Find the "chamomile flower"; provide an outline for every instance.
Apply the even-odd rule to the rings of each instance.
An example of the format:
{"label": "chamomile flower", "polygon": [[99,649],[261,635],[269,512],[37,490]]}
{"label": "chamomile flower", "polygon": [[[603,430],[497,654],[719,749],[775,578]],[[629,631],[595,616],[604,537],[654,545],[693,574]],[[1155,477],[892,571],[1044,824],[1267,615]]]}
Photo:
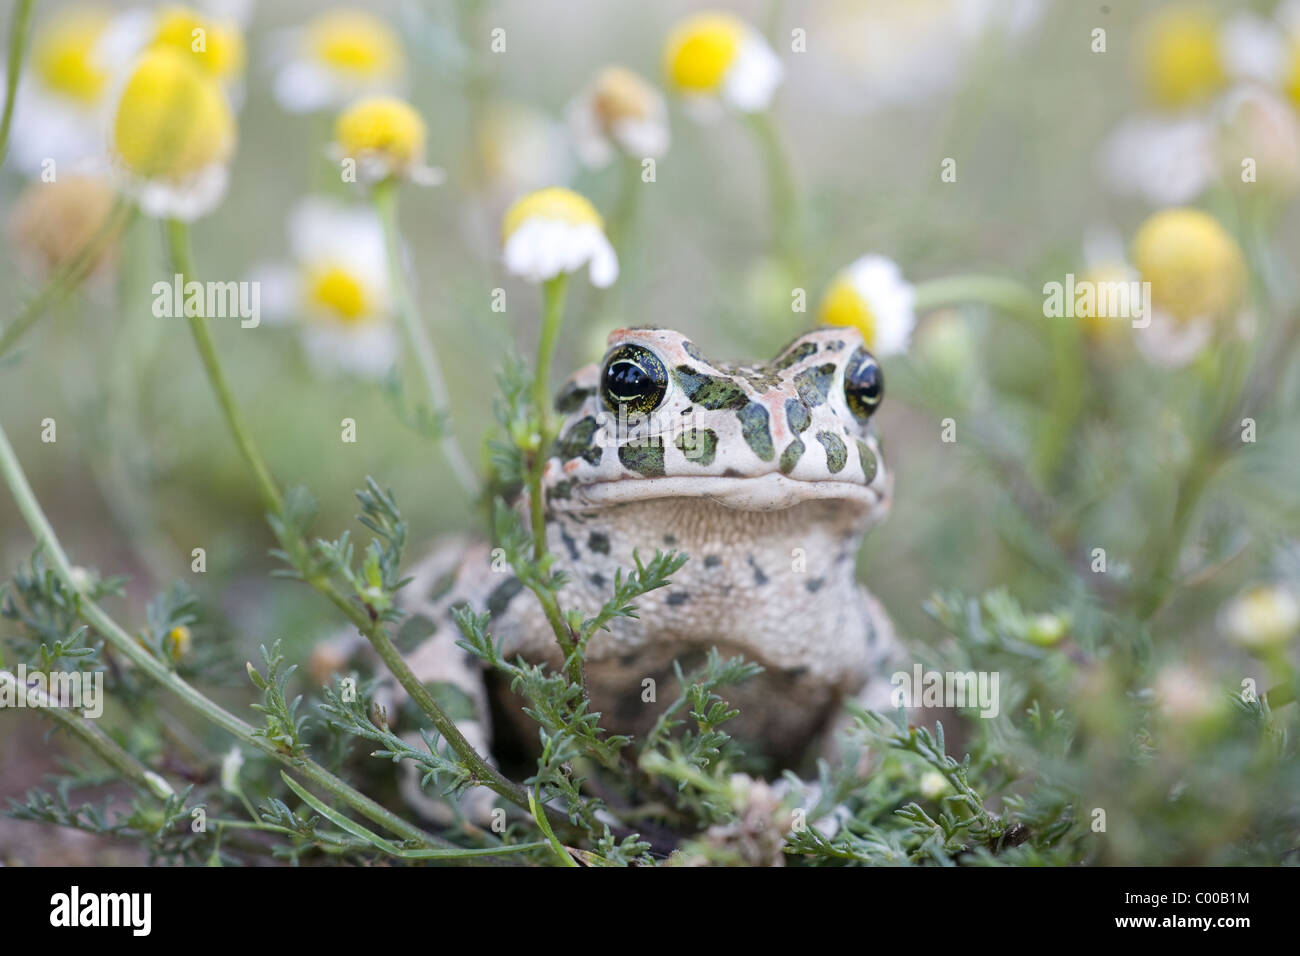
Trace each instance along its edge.
{"label": "chamomile flower", "polygon": [[591,283],[600,288],[608,287],[616,280],[619,270],[617,255],[603,230],[603,220],[589,201],[573,191],[559,187],[550,187],[524,196],[507,211],[502,225],[502,238],[505,266],[509,272],[533,282],[547,281],[587,266]]}
{"label": "chamomile flower", "polygon": [[1133,262],[1144,282],[1149,283],[1152,312],[1150,326],[1139,330],[1138,346],[1150,360],[1176,367],[1188,363],[1209,344],[1219,323],[1234,318],[1243,298],[1246,273],[1244,259],[1238,244],[1214,218],[1196,209],[1179,208],[1164,210],[1150,217],[1140,228],[1133,242]]}
{"label": "chamomile flower", "polygon": [[1148,97],[1159,107],[1166,109],[1180,108],[1205,102],[1226,85],[1228,78],[1219,26],[1215,19],[1201,8],[1184,4],[1172,4],[1151,15],[1141,26],[1137,60],[1139,72]]}
{"label": "chamomile flower", "polygon": [[108,57],[119,62],[128,61],[143,51],[155,49],[170,49],[193,58],[195,63],[234,96],[241,93],[246,58],[244,40],[238,23],[232,18],[180,5],[168,5],[155,9],[134,8],[116,17],[103,39],[102,48]]}
{"label": "chamomile flower", "polygon": [[67,7],[40,24],[33,33],[27,70],[15,94],[11,136],[13,161],[23,172],[36,173],[49,159],[60,165],[75,165],[102,157],[103,143],[102,130],[111,105],[112,63],[105,57],[100,45],[112,18],[99,6]]}
{"label": "chamomile flower", "polygon": [[116,169],[138,200],[143,211],[152,216],[192,220],[212,210],[224,196],[229,176],[227,165],[236,145],[236,128],[230,104],[219,83],[195,63],[195,58],[172,49],[156,48],[142,55],[123,87],[116,106],[110,140]]}
{"label": "chamomile flower", "polygon": [[434,185],[442,181],[441,172],[424,164],[427,135],[427,127],[422,117],[405,101],[388,95],[361,99],[341,113],[335,124],[335,142],[330,150],[336,159],[353,159],[357,164],[357,172],[362,182],[377,182],[394,176],[408,179],[423,185]]}
{"label": "chamomile flower", "polygon": [[1300,631],[1300,603],[1295,595],[1282,586],[1259,586],[1240,595],[1224,608],[1220,616],[1220,627],[1234,643],[1252,650],[1270,649],[1286,644]]}
{"label": "chamomile flower", "polygon": [[660,158],[666,151],[670,142],[666,106],[662,93],[636,73],[621,67],[611,66],[603,69],[568,107],[567,118],[578,156],[585,165],[596,169],[607,165],[617,151],[634,158]]}
{"label": "chamomile flower", "polygon": [[274,83],[274,97],[285,110],[298,113],[341,108],[359,97],[402,92],[405,86],[406,64],[400,39],[391,27],[381,19],[361,9],[341,8],[323,12],[303,27],[280,36],[277,53],[279,67]]}
{"label": "chamomile flower", "polygon": [[860,331],[868,349],[879,357],[907,350],[915,323],[913,286],[906,282],[898,265],[888,258],[867,254],[837,274],[824,296],[820,306],[820,321],[825,324],[853,327]]}
{"label": "chamomile flower", "polygon": [[289,216],[288,229],[292,265],[263,267],[253,278],[260,283],[264,313],[269,321],[296,320],[307,357],[322,371],[379,378],[393,366],[398,354],[398,338],[393,316],[394,302],[389,282],[382,226],[371,207],[344,205],[314,196],[299,203]]}
{"label": "chamomile flower", "polygon": [[1108,136],[1101,149],[1099,157],[1102,175],[1119,193],[1140,196],[1154,206],[1177,205],[1195,200],[1214,178],[1216,170],[1213,126],[1202,112],[1189,115],[1143,114],[1126,119]]}
{"label": "chamomile flower", "polygon": [[768,107],[782,78],[784,66],[758,29],[729,13],[701,11],[678,22],[669,34],[664,51],[664,70],[670,87],[684,97],[699,117],[706,118],[716,114],[720,106],[743,113],[761,112]]}

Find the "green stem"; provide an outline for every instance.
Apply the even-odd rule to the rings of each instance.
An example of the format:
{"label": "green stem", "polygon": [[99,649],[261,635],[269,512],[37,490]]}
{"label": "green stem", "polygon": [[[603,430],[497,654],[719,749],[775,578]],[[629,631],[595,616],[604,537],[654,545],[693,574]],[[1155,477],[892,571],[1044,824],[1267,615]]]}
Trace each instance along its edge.
{"label": "green stem", "polygon": [[383,228],[390,283],[397,302],[397,316],[412,346],[429,395],[432,414],[441,418],[439,444],[448,465],[470,499],[476,500],[480,492],[477,477],[463,455],[451,424],[449,393],[431,340],[418,314],[402,262],[401,243],[396,202],[397,179],[390,178],[374,186],[372,199]]}
{"label": "green stem", "polygon": [[104,248],[135,216],[135,208],[119,197],[115,202],[109,213],[87,241],[70,260],[53,272],[46,284],[22,309],[0,335],[0,356],[7,354],[23,335],[51,308],[63,300],[84,281],[97,263]]}
{"label": "green stem", "polygon": [[4,163],[7,153],[12,119],[25,51],[26,39],[34,6],[34,0],[17,0],[10,22],[9,47],[6,82],[6,91],[3,113],[0,117],[0,164]]}
{"label": "green stem", "polygon": [[29,701],[34,701],[43,713],[84,743],[120,775],[139,790],[161,800],[165,800],[175,792],[162,776],[149,769],[104,732],[74,710],[61,706],[39,690],[20,686],[15,676],[7,671],[0,670],[0,684],[10,684],[16,693],[24,694]]}
{"label": "green stem", "polygon": [[[283,513],[283,500],[280,492],[257,448],[239,410],[220,364],[208,325],[207,318],[201,315],[187,316],[190,328],[206,373],[218,400],[240,452],[251,469],[267,507],[277,515]],[[171,218],[166,224],[166,241],[173,267],[181,276],[182,288],[190,281],[196,281],[188,228],[185,222]]]}
{"label": "green stem", "polygon": [[789,265],[797,283],[803,275],[801,255],[802,238],[795,181],[786,151],[769,110],[749,115],[748,120],[763,160],[771,213],[771,226],[774,246]]}
{"label": "green stem", "polygon": [[298,772],[373,822],[420,846],[448,848],[450,844],[413,826],[309,759],[283,752],[263,736],[255,736],[253,727],[202,694],[159,661],[137,640],[80,590],[62,546],[33,492],[4,431],[0,425],[0,470],[18,508],[52,567],[65,586],[80,597],[80,615],[120,654],[156,682],[182,699],[192,710],[252,748],[266,754]]}
{"label": "green stem", "polygon": [[[389,639],[381,620],[350,599],[326,578],[313,577],[304,579],[339,609],[370,642],[398,681],[481,783],[522,808],[527,808],[527,794],[522,787],[509,780],[479,755],[414,674]],[[244,424],[225,379],[204,318],[191,318],[190,324],[208,376],[230,428],[246,461],[254,472],[265,504],[289,537],[281,542],[288,554],[305,554],[308,546],[284,519],[283,500]],[[172,256],[178,271],[187,277],[192,270],[185,224],[172,220],[167,231]]]}
{"label": "green stem", "polygon": [[915,289],[914,307],[917,313],[970,302],[987,305],[1009,314],[1029,318],[1043,318],[1043,301],[1015,280],[996,276],[974,275],[958,275],[919,283]]}
{"label": "green stem", "polygon": [[[549,382],[551,361],[562,322],[568,274],[562,273],[543,284],[543,312],[532,398],[538,421],[538,446],[533,452],[527,477],[534,560],[540,563],[547,557],[548,551],[542,478],[553,436]],[[535,593],[563,653],[570,680],[585,689],[585,677],[580,657],[575,652],[574,637],[564,619],[554,595],[545,589],[534,589]]]}

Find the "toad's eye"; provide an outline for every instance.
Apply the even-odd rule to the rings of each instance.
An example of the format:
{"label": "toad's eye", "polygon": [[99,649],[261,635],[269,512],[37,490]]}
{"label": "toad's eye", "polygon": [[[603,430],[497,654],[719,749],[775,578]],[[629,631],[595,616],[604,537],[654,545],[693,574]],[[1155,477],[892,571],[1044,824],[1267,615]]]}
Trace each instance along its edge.
{"label": "toad's eye", "polygon": [[620,406],[625,406],[628,413],[647,414],[659,406],[666,394],[668,382],[667,371],[661,360],[651,350],[635,345],[624,345],[611,352],[605,362],[601,379],[601,392],[604,403],[610,411],[618,413]]}
{"label": "toad's eye", "polygon": [[856,418],[865,422],[874,413],[883,398],[884,392],[883,373],[875,358],[863,348],[858,348],[850,358],[845,370],[844,387],[845,397],[850,410]]}

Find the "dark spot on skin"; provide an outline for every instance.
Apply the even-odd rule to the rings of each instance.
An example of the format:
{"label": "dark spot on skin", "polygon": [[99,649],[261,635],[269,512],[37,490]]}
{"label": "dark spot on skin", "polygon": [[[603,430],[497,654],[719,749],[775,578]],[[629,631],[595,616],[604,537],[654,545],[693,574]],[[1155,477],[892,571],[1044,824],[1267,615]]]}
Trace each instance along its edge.
{"label": "dark spot on skin", "polygon": [[717,433],[711,429],[687,428],[678,434],[673,441],[675,445],[689,461],[702,467],[706,467],[712,464],[716,458],[717,440]]}
{"label": "dark spot on skin", "polygon": [[845,346],[845,342],[842,340],[833,340],[824,344],[827,351],[834,352],[842,351]]}
{"label": "dark spot on skin", "polygon": [[576,542],[573,538],[562,525],[560,529],[561,538],[569,554],[571,560],[578,561],[580,554]]}
{"label": "dark spot on skin", "polygon": [[597,589],[605,589],[607,582],[604,576],[598,572],[590,575],[589,580]]}
{"label": "dark spot on skin", "polygon": [[707,364],[712,364],[695,344],[688,340],[683,340],[681,344],[684,351],[690,356],[700,362]]}
{"label": "dark spot on skin", "polygon": [[826,451],[827,465],[829,471],[834,474],[840,472],[844,467],[847,461],[847,450],[843,440],[832,432],[822,431],[816,434],[817,439],[824,447]]}
{"label": "dark spot on skin", "polygon": [[860,439],[857,443],[861,466],[867,483],[872,482],[876,476],[878,465],[876,457],[870,448],[863,442]]}
{"label": "dark spot on skin", "polygon": [[734,468],[727,468],[723,473],[723,477],[738,478],[743,476],[741,472]]}
{"label": "dark spot on skin", "polygon": [[811,579],[805,582],[805,587],[809,593],[815,593],[825,584],[824,579],[819,577],[820,578]]}
{"label": "dark spot on skin", "polygon": [[768,579],[751,554],[747,557],[747,561],[754,574],[754,580],[756,585],[761,587],[768,583]]}
{"label": "dark spot on skin", "polygon": [[706,374],[692,369],[688,366],[680,365],[673,370],[680,386],[690,400],[709,410],[727,409],[741,409],[749,401],[743,390],[731,380]]}
{"label": "dark spot on skin", "polygon": [[690,596],[688,592],[682,591],[671,591],[668,595],[666,601],[667,605],[672,606],[679,606],[690,600]]}
{"label": "dark spot on skin", "polygon": [[782,355],[773,365],[773,369],[782,370],[787,369],[817,352],[817,344],[813,342],[804,342]]}
{"label": "dark spot on skin", "polygon": [[668,547],[676,547],[678,542],[674,535],[668,534],[669,535],[664,535],[663,540],[664,545]]}
{"label": "dark spot on skin", "polygon": [[743,438],[758,457],[765,461],[770,461],[776,456],[769,427],[769,416],[766,408],[755,402],[751,402],[736,414],[741,423]]}
{"label": "dark spot on skin", "polygon": [[607,535],[598,531],[594,531],[589,535],[588,542],[588,548],[593,552],[606,555],[610,553],[610,543]]}
{"label": "dark spot on skin", "polygon": [[808,406],[798,399],[788,399],[785,404],[785,410],[788,424],[793,432],[800,433],[806,430],[811,424],[811,415]]}
{"label": "dark spot on skin", "polygon": [[511,600],[524,588],[522,583],[516,576],[510,576],[503,581],[490,592],[486,601],[486,609],[490,615],[495,616],[503,612]]}
{"label": "dark spot on skin", "polygon": [[785,674],[789,677],[796,680],[805,676],[808,672],[808,668],[805,666],[798,666],[785,671]]}
{"label": "dark spot on skin", "polygon": [[619,657],[619,665],[625,668],[630,667],[636,663],[638,659],[638,655],[634,654],[624,654]]}
{"label": "dark spot on skin", "polygon": [[554,445],[553,453],[565,461],[580,457],[589,464],[596,465],[600,463],[604,449],[593,442],[598,428],[595,417],[588,416],[573,425]]}
{"label": "dark spot on skin", "polygon": [[569,500],[572,496],[572,488],[573,482],[570,480],[563,480],[549,487],[548,494],[549,499],[562,500]]}
{"label": "dark spot on skin", "polygon": [[782,474],[788,475],[796,466],[805,449],[803,441],[796,437],[790,443],[782,453],[779,464],[779,468]]}
{"label": "dark spot on skin", "polygon": [[555,397],[554,406],[557,411],[567,414],[577,410],[583,403],[595,393],[595,388],[581,386],[576,382],[569,382],[562,387]]}
{"label": "dark spot on skin", "polygon": [[431,601],[439,601],[450,592],[455,582],[456,572],[449,572],[440,576],[434,581],[427,594],[427,599]]}
{"label": "dark spot on skin", "polygon": [[722,559],[716,555],[708,555],[704,557],[703,563],[705,568],[710,569],[716,568],[722,564]]}
{"label": "dark spot on skin", "polygon": [[806,369],[795,376],[794,383],[800,399],[807,405],[811,407],[819,406],[826,401],[837,368],[832,364],[825,364],[810,369]]}
{"label": "dark spot on skin", "polygon": [[664,450],[662,439],[658,438],[651,441],[646,440],[626,443],[620,446],[618,452],[620,462],[628,469],[649,477],[659,477],[664,475]]}

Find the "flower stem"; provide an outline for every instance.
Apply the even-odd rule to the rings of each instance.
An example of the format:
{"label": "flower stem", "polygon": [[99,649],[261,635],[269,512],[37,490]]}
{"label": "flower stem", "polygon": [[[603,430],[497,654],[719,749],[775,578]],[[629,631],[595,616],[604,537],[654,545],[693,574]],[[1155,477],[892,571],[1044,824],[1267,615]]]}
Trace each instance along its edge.
{"label": "flower stem", "polygon": [[[478,781],[522,808],[527,808],[527,795],[523,788],[507,778],[478,754],[420,681],[388,638],[382,621],[342,593],[328,577],[312,576],[304,579],[340,610],[371,643],[397,680],[445,738],[450,746],[475,774]],[[189,321],[206,371],[228,424],[245,459],[254,473],[266,507],[278,519],[284,519],[283,500],[243,422],[228,386],[204,319],[196,316]],[[192,267],[187,231],[183,223],[172,220],[166,233],[175,268],[185,277],[191,275]],[[307,544],[286,520],[276,522],[290,538],[280,542],[290,555],[307,553]]]}
{"label": "flower stem", "polygon": [[795,181],[785,149],[769,109],[748,116],[750,127],[756,140],[763,160],[767,183],[768,197],[771,209],[771,225],[774,246],[790,267],[796,282],[801,281],[803,269],[801,254],[802,235]]}
{"label": "flower stem", "polygon": [[155,681],[182,699],[195,712],[230,733],[248,746],[268,755],[300,773],[373,822],[418,845],[445,848],[450,844],[413,826],[311,760],[283,752],[265,737],[255,735],[253,727],[205,696],[168,668],[110,616],[80,590],[65,552],[31,488],[4,431],[0,425],[0,470],[19,510],[62,583],[80,598],[80,614],[115,650]]}
{"label": "flower stem", "polygon": [[401,245],[396,204],[397,179],[390,178],[379,183],[373,188],[372,199],[383,228],[390,281],[397,303],[397,315],[413,347],[420,370],[429,393],[432,414],[441,417],[439,444],[448,465],[465,492],[472,500],[477,499],[480,491],[477,476],[464,457],[451,426],[449,393],[432,342],[419,318],[401,258]]}
{"label": "flower stem", "polygon": [[52,306],[56,305],[80,285],[93,269],[108,242],[125,229],[135,214],[135,208],[119,197],[115,202],[109,213],[87,241],[70,260],[53,272],[46,284],[22,309],[0,334],[0,357],[8,353],[17,342]]}
{"label": "flower stem", "polygon": [[[207,375],[241,454],[251,469],[267,507],[279,516],[283,510],[283,500],[280,492],[257,448],[239,410],[220,364],[206,319],[203,315],[188,316],[189,325]],[[174,269],[182,277],[182,286],[195,279],[192,254],[187,224],[172,218],[166,222],[166,242]]]}
{"label": "flower stem", "polygon": [[1012,315],[1028,318],[1041,318],[1043,314],[1042,301],[1017,281],[1003,277],[979,275],[958,275],[919,283],[915,289],[914,308],[919,312],[970,302],[987,305]]}
{"label": "flower stem", "polygon": [[17,0],[10,20],[9,47],[6,82],[6,91],[3,113],[0,117],[0,165],[7,155],[12,118],[19,84],[27,37],[35,0]]}
{"label": "flower stem", "polygon": [[[563,309],[568,277],[565,272],[543,284],[543,315],[532,395],[533,404],[538,422],[538,446],[532,453],[527,479],[534,561],[542,562],[548,555],[542,478],[553,436],[549,382],[550,367],[555,345],[563,319]],[[586,689],[581,659],[575,652],[575,640],[552,593],[544,589],[536,589],[536,594],[564,656],[570,681]]]}

